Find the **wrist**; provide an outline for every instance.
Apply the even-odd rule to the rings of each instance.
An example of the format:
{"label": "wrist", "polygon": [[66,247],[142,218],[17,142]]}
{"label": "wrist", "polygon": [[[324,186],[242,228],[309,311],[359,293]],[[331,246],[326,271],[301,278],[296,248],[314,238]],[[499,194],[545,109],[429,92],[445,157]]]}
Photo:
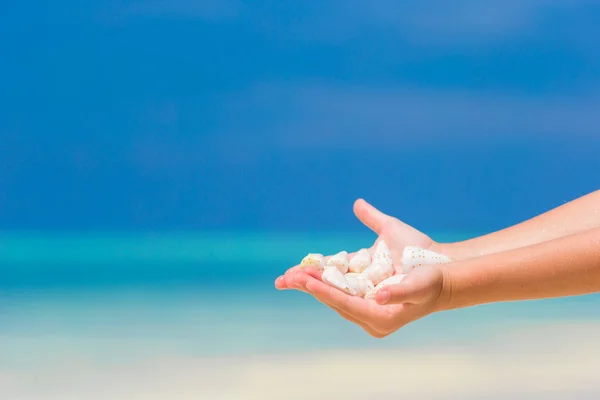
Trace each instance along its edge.
{"label": "wrist", "polygon": [[439,268],[441,272],[441,286],[440,293],[434,307],[434,312],[445,311],[449,310],[453,307],[451,306],[453,295],[453,283],[451,271],[448,264],[446,265],[440,265]]}
{"label": "wrist", "polygon": [[454,261],[461,261],[466,260],[477,257],[478,255],[468,243],[469,242],[465,242],[443,243],[433,242],[429,249],[435,252],[446,256],[450,258]]}

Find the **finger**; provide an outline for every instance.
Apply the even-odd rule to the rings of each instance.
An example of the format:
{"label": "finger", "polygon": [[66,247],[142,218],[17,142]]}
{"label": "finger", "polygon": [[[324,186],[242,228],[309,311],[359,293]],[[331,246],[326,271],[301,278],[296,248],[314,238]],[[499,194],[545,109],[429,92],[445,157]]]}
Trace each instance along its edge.
{"label": "finger", "polygon": [[366,300],[356,296],[352,296],[345,293],[340,290],[311,277],[307,275],[307,281],[305,285],[306,289],[321,301],[323,301],[365,323],[370,325],[370,322],[382,318],[386,318],[386,313],[374,302]]}
{"label": "finger", "polygon": [[382,229],[385,222],[391,218],[387,215],[383,213],[362,199],[358,199],[354,204],[354,212],[357,218],[365,225],[375,232],[375,233],[380,234]]}
{"label": "finger", "polygon": [[297,289],[306,290],[306,285],[307,281],[310,277],[304,269],[300,270],[294,271],[290,273],[289,278],[286,278],[290,287]]}
{"label": "finger", "polygon": [[339,309],[328,302],[323,297],[317,296],[307,288],[307,284],[310,279],[320,280],[323,273],[316,268],[311,266],[308,266],[294,274],[294,284],[297,284],[302,290],[316,298],[316,300],[334,310],[343,318],[358,325],[374,337],[383,337],[382,333],[373,328],[366,323],[354,317],[348,313]]}
{"label": "finger", "polygon": [[354,317],[348,313],[330,304],[323,298],[317,296],[305,287],[309,279],[321,280],[322,271],[319,271],[315,266],[307,266],[301,269],[297,266],[295,266],[286,271],[286,274],[277,278],[274,285],[280,290],[295,289],[313,295],[317,301],[327,306],[340,315],[342,318],[359,326],[369,334],[374,337],[380,338],[385,336],[385,334],[377,330],[366,323]]}
{"label": "finger", "polygon": [[310,292],[306,286],[307,282],[311,279],[315,279],[321,281],[322,272],[315,267],[309,266],[302,269],[292,269],[287,272],[285,277],[288,287],[295,289],[298,289],[303,291]]}
{"label": "finger", "polygon": [[285,281],[285,277],[282,275],[277,278],[274,283],[275,287],[279,290],[283,290],[287,289],[286,283]]}
{"label": "finger", "polygon": [[310,294],[308,290],[305,287],[305,282],[307,280],[303,277],[308,276],[301,269],[291,268],[285,275],[278,278],[275,283],[276,287],[281,290],[298,290],[302,292]]}
{"label": "finger", "polygon": [[366,331],[371,335],[377,337],[382,337],[382,333],[373,328],[366,323],[354,317],[348,313],[336,307],[329,303],[326,299],[321,296],[316,295],[306,287],[306,283],[307,284],[310,277],[317,280],[321,279],[322,272],[317,269],[313,267],[309,267],[304,269],[306,276],[303,282],[303,287],[305,287],[307,292],[312,295],[321,303],[331,308],[339,314],[343,318],[362,327]]}
{"label": "finger", "polygon": [[[295,286],[295,278],[288,278],[286,282],[286,277],[287,276],[283,275],[277,278],[274,282],[275,288],[279,290],[286,290],[299,289],[299,288]],[[287,282],[289,281],[290,283]]]}
{"label": "finger", "polygon": [[377,303],[381,305],[388,304],[419,304],[425,301],[426,297],[431,296],[431,287],[423,279],[411,279],[408,277],[398,284],[388,286],[381,289],[377,292],[375,299]]}
{"label": "finger", "polygon": [[315,267],[311,266],[308,266],[303,269],[303,270],[306,274],[316,279],[321,280],[322,278],[322,271],[321,271]]}
{"label": "finger", "polygon": [[384,337],[383,333],[378,331],[367,324],[353,317],[349,314],[317,298],[318,301],[334,310],[343,318],[359,326],[368,333],[372,336],[377,337]]}
{"label": "finger", "polygon": [[291,268],[287,270],[283,276],[284,276],[284,280],[285,288],[288,289],[298,289],[297,283],[295,282],[296,276],[297,273],[302,271],[302,270],[299,265]]}

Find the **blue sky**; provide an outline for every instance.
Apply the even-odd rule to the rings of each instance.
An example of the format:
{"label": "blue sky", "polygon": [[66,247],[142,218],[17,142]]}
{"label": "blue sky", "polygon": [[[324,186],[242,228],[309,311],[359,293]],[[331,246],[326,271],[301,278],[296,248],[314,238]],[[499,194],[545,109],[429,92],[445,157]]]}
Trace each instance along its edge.
{"label": "blue sky", "polygon": [[477,1],[441,2],[352,1],[252,2],[213,0],[198,2],[175,0],[167,1],[24,2],[0,5],[0,55],[0,186],[0,229],[21,229],[359,229],[351,213],[352,200],[361,196],[406,221],[431,230],[494,229],[544,211],[600,186],[600,25],[600,5],[593,1]]}

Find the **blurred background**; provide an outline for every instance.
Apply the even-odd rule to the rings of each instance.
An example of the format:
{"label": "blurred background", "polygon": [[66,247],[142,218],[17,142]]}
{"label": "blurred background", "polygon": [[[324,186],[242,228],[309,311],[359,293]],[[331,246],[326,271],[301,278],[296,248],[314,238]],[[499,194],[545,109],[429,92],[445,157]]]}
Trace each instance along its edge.
{"label": "blurred background", "polygon": [[600,188],[600,4],[586,0],[434,1],[309,1],[297,2],[222,0],[47,2],[33,0],[0,4],[0,279],[0,397],[8,399],[172,399],[363,398],[368,395],[406,395],[412,398],[596,398],[600,350],[594,340],[600,332],[599,296],[476,307],[428,317],[383,340],[375,340],[301,292],[276,292],[272,281],[309,252],[330,253],[370,246],[375,237],[354,218],[351,205],[359,196],[441,241],[456,241],[509,226]]}

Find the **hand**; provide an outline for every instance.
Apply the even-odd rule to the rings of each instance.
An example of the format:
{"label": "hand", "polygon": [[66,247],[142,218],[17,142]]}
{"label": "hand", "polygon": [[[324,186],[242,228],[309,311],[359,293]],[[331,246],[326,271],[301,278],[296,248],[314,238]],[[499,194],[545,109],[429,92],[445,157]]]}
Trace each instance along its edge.
{"label": "hand", "polygon": [[[410,273],[400,285],[391,286],[379,292],[376,298],[377,302],[350,296],[320,281],[320,274],[314,267],[301,270],[296,266],[287,271],[285,275],[276,279],[275,286],[279,289],[297,289],[311,294],[320,301],[333,309],[346,319],[357,324],[374,337],[384,337],[408,323],[428,314],[433,299],[437,299],[441,292],[443,274],[441,268],[423,269],[417,274]],[[437,244],[426,235],[396,219],[381,212],[363,200],[358,200],[354,206],[355,215],[368,227],[379,235],[371,249],[371,253],[381,239],[385,240],[391,252],[395,265],[399,265],[404,247],[408,245],[429,248]],[[390,305],[383,306],[385,293],[391,293]],[[406,301],[410,304],[399,304]]]}
{"label": "hand", "polygon": [[[369,250],[373,254],[377,245],[380,240],[385,240],[391,253],[392,259],[398,266],[405,246],[415,246],[430,249],[436,251],[439,244],[435,242],[425,234],[408,225],[397,219],[383,213],[362,199],[358,199],[354,205],[354,212],[359,220],[379,236]],[[280,289],[293,288],[295,287],[286,287],[285,282],[278,282],[284,284],[284,286],[275,285]],[[297,270],[300,266],[296,266],[288,271]],[[350,253],[348,257],[352,257],[355,253]]]}
{"label": "hand", "polygon": [[383,288],[377,293],[375,300],[365,299],[347,294],[321,281],[319,271],[312,266],[294,274],[294,284],[299,286],[301,290],[313,295],[316,299],[332,308],[346,319],[357,324],[373,337],[382,338],[387,336],[409,323],[422,318],[434,312],[443,310],[449,298],[444,279],[445,273],[443,267],[433,266],[423,266],[412,271],[405,277],[401,283]]}

